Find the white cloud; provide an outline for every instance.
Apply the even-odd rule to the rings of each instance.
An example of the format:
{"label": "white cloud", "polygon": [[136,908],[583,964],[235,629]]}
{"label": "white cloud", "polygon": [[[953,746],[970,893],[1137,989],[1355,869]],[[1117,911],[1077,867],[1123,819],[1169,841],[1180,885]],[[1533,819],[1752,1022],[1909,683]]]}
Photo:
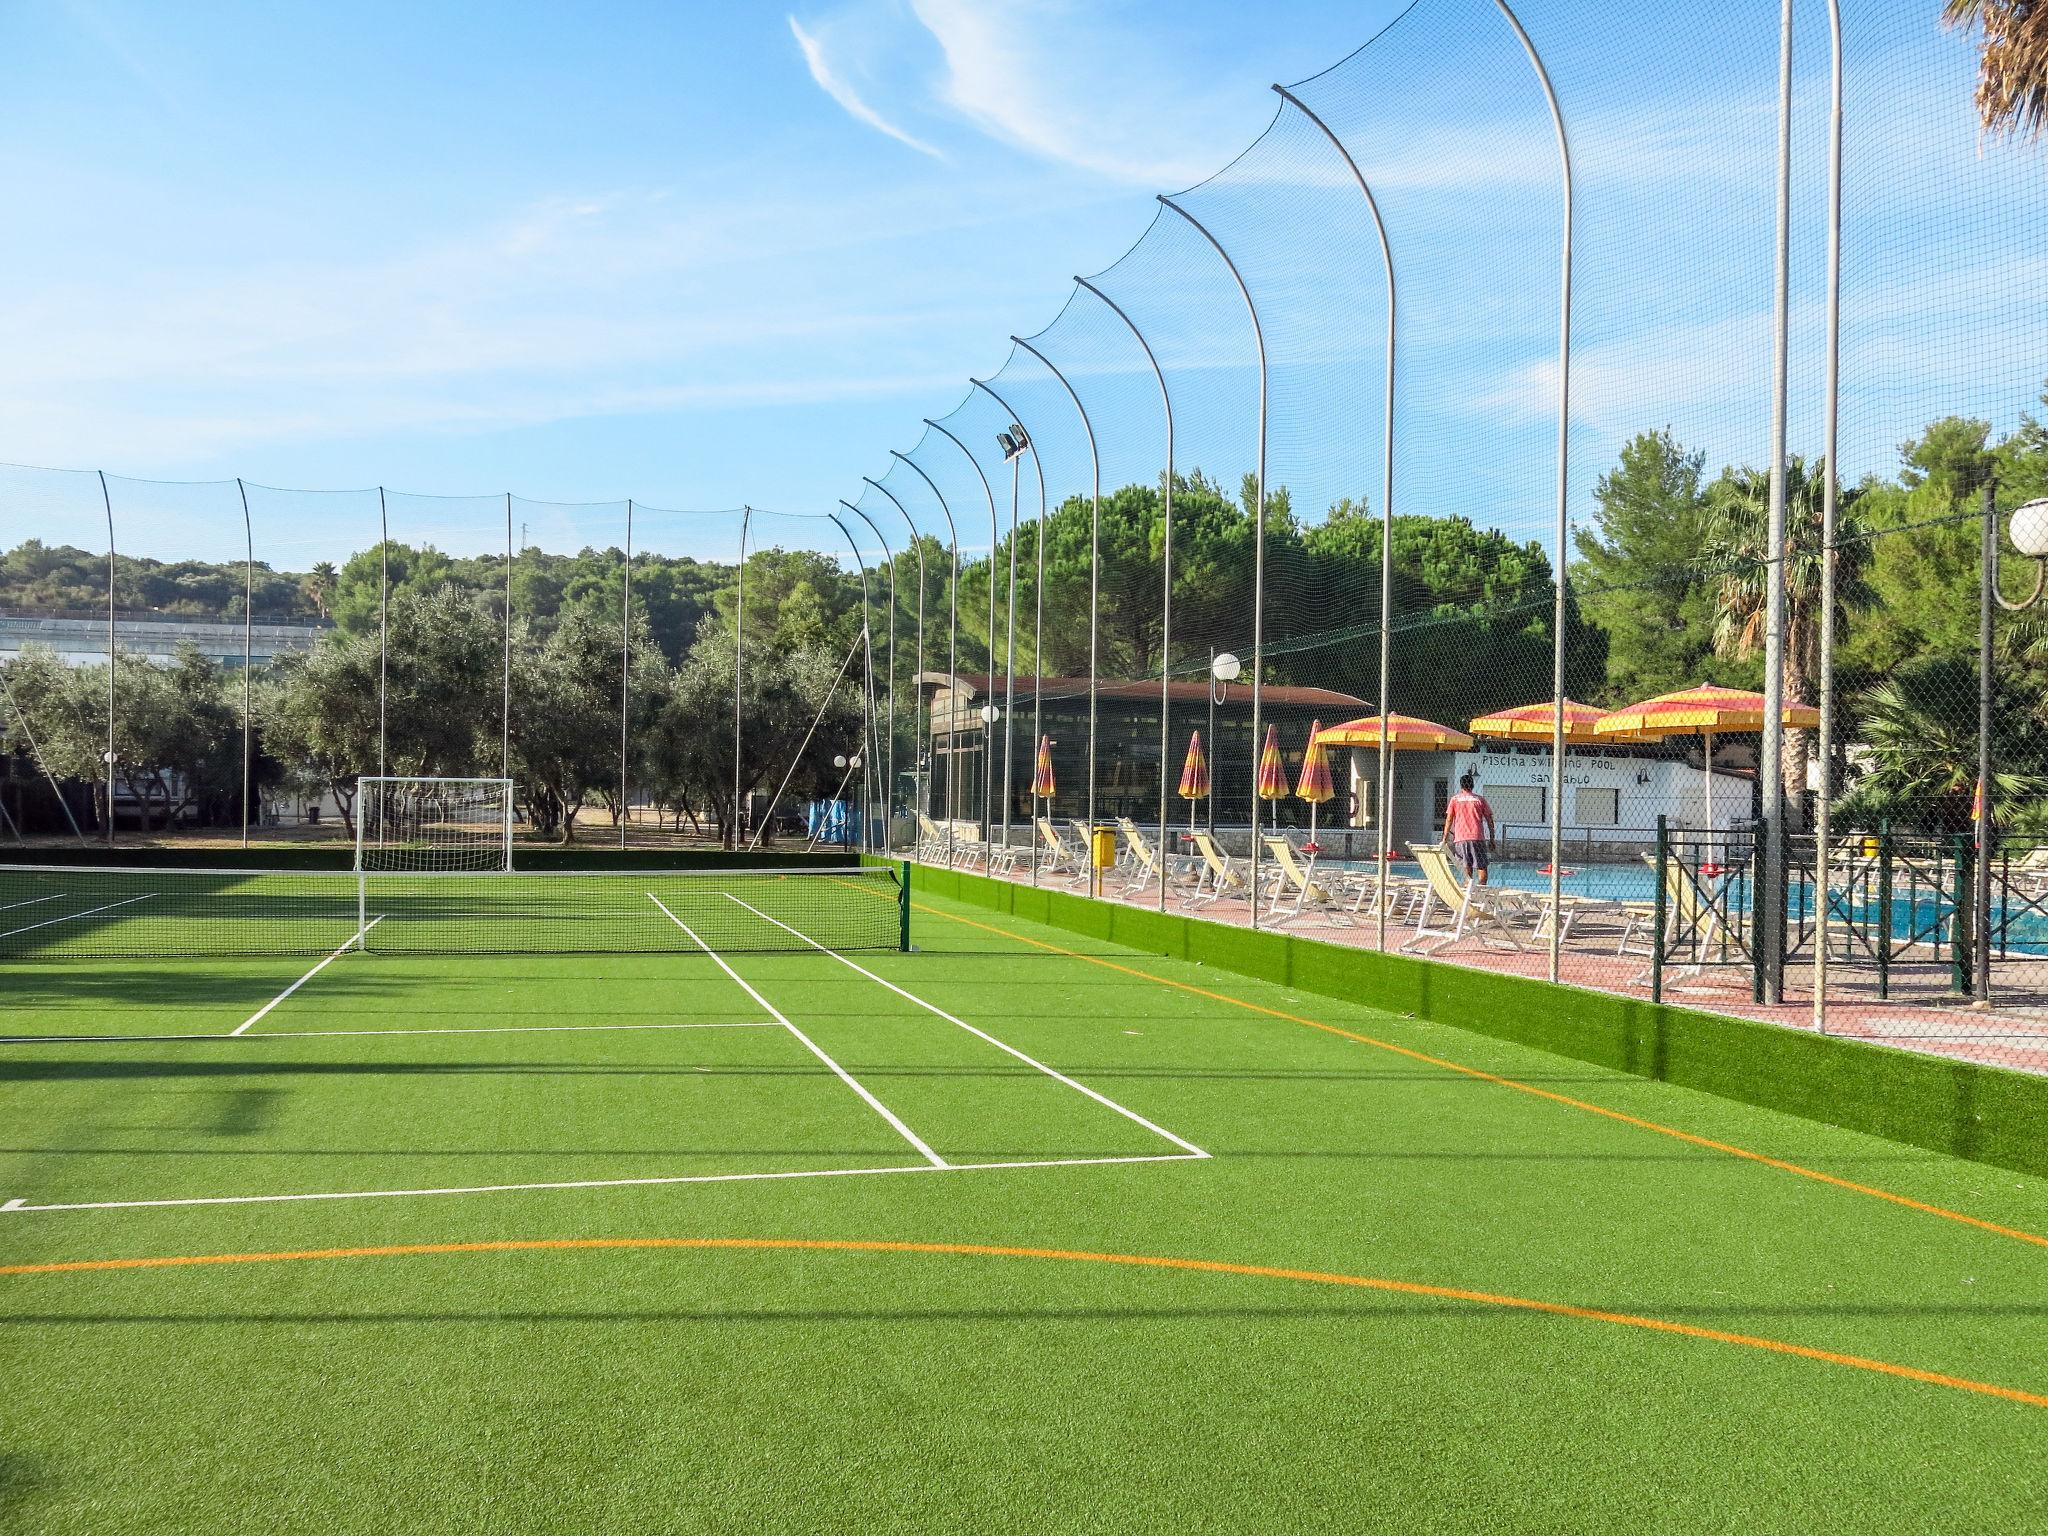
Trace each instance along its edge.
{"label": "white cloud", "polygon": [[946,159],[941,151],[892,123],[872,107],[831,66],[820,38],[803,27],[793,15],[787,20],[814,82],[844,110],[858,121],[919,152],[937,159]]}

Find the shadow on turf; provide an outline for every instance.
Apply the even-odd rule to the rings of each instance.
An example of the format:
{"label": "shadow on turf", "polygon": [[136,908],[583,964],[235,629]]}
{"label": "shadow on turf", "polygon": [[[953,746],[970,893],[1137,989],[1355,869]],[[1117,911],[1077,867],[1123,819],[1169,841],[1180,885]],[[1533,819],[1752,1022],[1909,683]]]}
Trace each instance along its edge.
{"label": "shadow on turf", "polygon": [[[966,1323],[970,1324],[1279,1321],[1310,1322],[1391,1317],[1523,1323],[1550,1321],[1546,1314],[1491,1308],[1464,1301],[1391,1300],[1346,1306],[1125,1308],[1112,1306],[1065,1308],[850,1308],[807,1310],[712,1311],[623,1309],[598,1311],[551,1310],[178,1313],[11,1313],[0,1316],[0,1326],[124,1325],[129,1326],[251,1325],[264,1326],[438,1324],[680,1324],[765,1325]],[[1640,1317],[1705,1324],[1709,1320],[1818,1317],[1999,1319],[2048,1317],[2048,1303],[1948,1304],[1654,1305],[1582,1300],[1571,1304]]]}

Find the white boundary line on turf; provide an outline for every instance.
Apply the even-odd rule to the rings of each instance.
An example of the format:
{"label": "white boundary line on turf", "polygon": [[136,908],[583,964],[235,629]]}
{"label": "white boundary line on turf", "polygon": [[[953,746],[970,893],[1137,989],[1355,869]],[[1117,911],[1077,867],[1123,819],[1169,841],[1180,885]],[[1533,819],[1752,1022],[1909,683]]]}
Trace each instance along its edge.
{"label": "white boundary line on turf", "polygon": [[679,918],[651,891],[647,897],[738,985],[779,1024],[786,1028],[813,1054],[872,1108],[935,1168],[947,1167],[945,1160],[870,1092],[778,1010]]}
{"label": "white boundary line on turf", "polygon": [[0,940],[38,929],[80,919],[140,901],[150,899],[157,893],[150,892],[61,917],[27,925],[0,933]]}
{"label": "white boundary line on turf", "polygon": [[767,1028],[780,1027],[772,1020],[750,1020],[645,1024],[459,1027],[370,1030],[216,1032],[146,1035],[45,1035],[0,1037],[0,1044],[162,1042],[170,1041],[275,1040],[369,1036],[401,1036],[452,1034]]}
{"label": "white boundary line on turf", "polygon": [[208,1206],[617,1188],[902,1174],[925,1174],[1139,1164],[1195,1160],[1208,1154],[1174,1153],[1130,1156],[937,1164],[906,1164],[897,1166],[624,1178],[475,1186],[177,1198],[34,1204],[19,1196],[0,1204],[0,1213],[32,1213],[191,1206]]}
{"label": "white boundary line on turf", "polygon": [[1210,1154],[1132,1110],[1048,1066],[1016,1048],[889,981],[777,919],[725,891],[726,898],[888,990],[994,1046],[1075,1091],[1099,1103],[1179,1147],[1194,1158],[1208,1158]]}
{"label": "white boundary line on turf", "polygon": [[54,894],[25,899],[0,905],[0,911],[12,910],[20,907],[38,904],[44,902],[61,899],[70,893],[59,892]]}
{"label": "white boundary line on turf", "polygon": [[363,937],[384,918],[381,914],[371,920],[341,945],[277,995],[230,1033],[230,1037],[240,1036],[261,1020],[335,960],[359,943]]}

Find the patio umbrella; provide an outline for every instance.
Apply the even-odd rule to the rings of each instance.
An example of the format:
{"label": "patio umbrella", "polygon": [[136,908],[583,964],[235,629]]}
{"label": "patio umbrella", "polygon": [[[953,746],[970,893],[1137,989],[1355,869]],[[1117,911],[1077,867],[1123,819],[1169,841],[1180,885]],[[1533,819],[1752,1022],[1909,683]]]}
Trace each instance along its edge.
{"label": "patio umbrella", "polygon": [[[1544,700],[1537,703],[1500,711],[1471,720],[1468,729],[1473,736],[1495,737],[1547,742],[1554,740],[1554,701]],[[1598,736],[1594,725],[1604,715],[1602,710],[1567,699],[1564,703],[1565,737],[1567,744],[1590,744],[1612,739]]]}
{"label": "patio umbrella", "polygon": [[1256,792],[1260,798],[1274,802],[1287,796],[1288,788],[1281,751],[1277,726],[1269,723],[1262,751],[1256,781]]}
{"label": "patio umbrella", "polygon": [[1318,807],[1335,796],[1326,747],[1318,737],[1322,727],[1319,719],[1312,724],[1295,790],[1297,797],[1308,803],[1311,809],[1310,840],[1315,840]]}
{"label": "patio umbrella", "polygon": [[[1706,833],[1713,835],[1713,755],[1716,734],[1762,731],[1767,721],[1764,696],[1758,692],[1703,685],[1634,703],[1600,717],[1593,727],[1598,738],[1609,740],[1655,740],[1698,735],[1704,743]],[[1819,710],[1801,703],[1787,702],[1781,712],[1782,725],[1809,729],[1819,724]]]}
{"label": "patio umbrella", "polygon": [[[1473,745],[1472,737],[1449,726],[1392,712],[1386,718],[1385,748],[1394,755],[1404,750],[1466,750]],[[1377,747],[1382,745],[1381,718],[1374,714],[1319,730],[1312,739],[1326,746]],[[1389,758],[1387,804],[1381,808],[1382,836],[1391,836],[1391,809],[1394,802],[1395,758]],[[1388,855],[1398,857],[1398,852],[1390,847]]]}
{"label": "patio umbrella", "polygon": [[1051,743],[1049,735],[1042,735],[1037,751],[1030,794],[1035,798],[1051,800],[1055,793],[1055,777],[1051,753]]}
{"label": "patio umbrella", "polygon": [[1189,802],[1189,826],[1191,835],[1195,824],[1194,801],[1207,798],[1210,793],[1210,774],[1199,730],[1192,733],[1178,788],[1179,796]]}

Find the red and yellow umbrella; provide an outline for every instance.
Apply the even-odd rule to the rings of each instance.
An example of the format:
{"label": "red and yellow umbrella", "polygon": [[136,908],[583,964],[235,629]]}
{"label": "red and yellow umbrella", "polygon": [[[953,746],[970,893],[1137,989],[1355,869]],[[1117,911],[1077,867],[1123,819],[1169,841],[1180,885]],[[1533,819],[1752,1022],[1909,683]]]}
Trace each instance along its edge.
{"label": "red and yellow umbrella", "polygon": [[[1553,700],[1545,701],[1500,711],[1471,720],[1468,727],[1472,735],[1547,742],[1554,740],[1555,711]],[[1594,744],[1615,739],[1598,735],[1594,726],[1603,716],[1602,710],[1567,699],[1562,707],[1567,744]]]}
{"label": "red and yellow umbrella", "polygon": [[1051,752],[1052,745],[1049,735],[1042,735],[1037,750],[1031,787],[1031,794],[1034,798],[1049,799],[1055,795],[1055,777]]}
{"label": "red and yellow umbrella", "polygon": [[1311,809],[1310,837],[1313,842],[1319,805],[1333,799],[1335,791],[1326,748],[1320,739],[1321,723],[1318,719],[1312,723],[1308,744],[1305,750],[1295,789],[1296,796],[1309,804]]}
{"label": "red and yellow umbrella", "polygon": [[[1760,692],[1703,685],[1634,703],[1600,717],[1594,728],[1599,739],[1652,740],[1698,735],[1704,739],[1706,832],[1713,833],[1714,774],[1713,769],[1714,738],[1718,733],[1763,731],[1768,718],[1765,698]],[[1780,715],[1783,726],[1811,729],[1819,724],[1819,710],[1799,702],[1786,702]]]}
{"label": "red and yellow umbrella", "polygon": [[[1385,745],[1390,752],[1409,750],[1467,750],[1474,744],[1471,736],[1450,727],[1416,717],[1391,712],[1386,716]],[[1373,714],[1316,731],[1312,741],[1326,745],[1375,748],[1382,744],[1381,717]],[[1390,758],[1387,771],[1387,805],[1380,808],[1382,842],[1393,835],[1390,810],[1394,802],[1395,772]],[[1401,857],[1399,851],[1390,845],[1386,849],[1386,858]]]}
{"label": "red and yellow umbrella", "polygon": [[1262,751],[1256,781],[1256,791],[1259,797],[1271,801],[1285,798],[1289,792],[1278,734],[1277,726],[1269,723]]}
{"label": "red and yellow umbrella", "polygon": [[1191,834],[1195,823],[1194,801],[1207,798],[1210,793],[1210,773],[1199,730],[1192,733],[1178,788],[1179,796],[1189,802],[1189,826]]}

